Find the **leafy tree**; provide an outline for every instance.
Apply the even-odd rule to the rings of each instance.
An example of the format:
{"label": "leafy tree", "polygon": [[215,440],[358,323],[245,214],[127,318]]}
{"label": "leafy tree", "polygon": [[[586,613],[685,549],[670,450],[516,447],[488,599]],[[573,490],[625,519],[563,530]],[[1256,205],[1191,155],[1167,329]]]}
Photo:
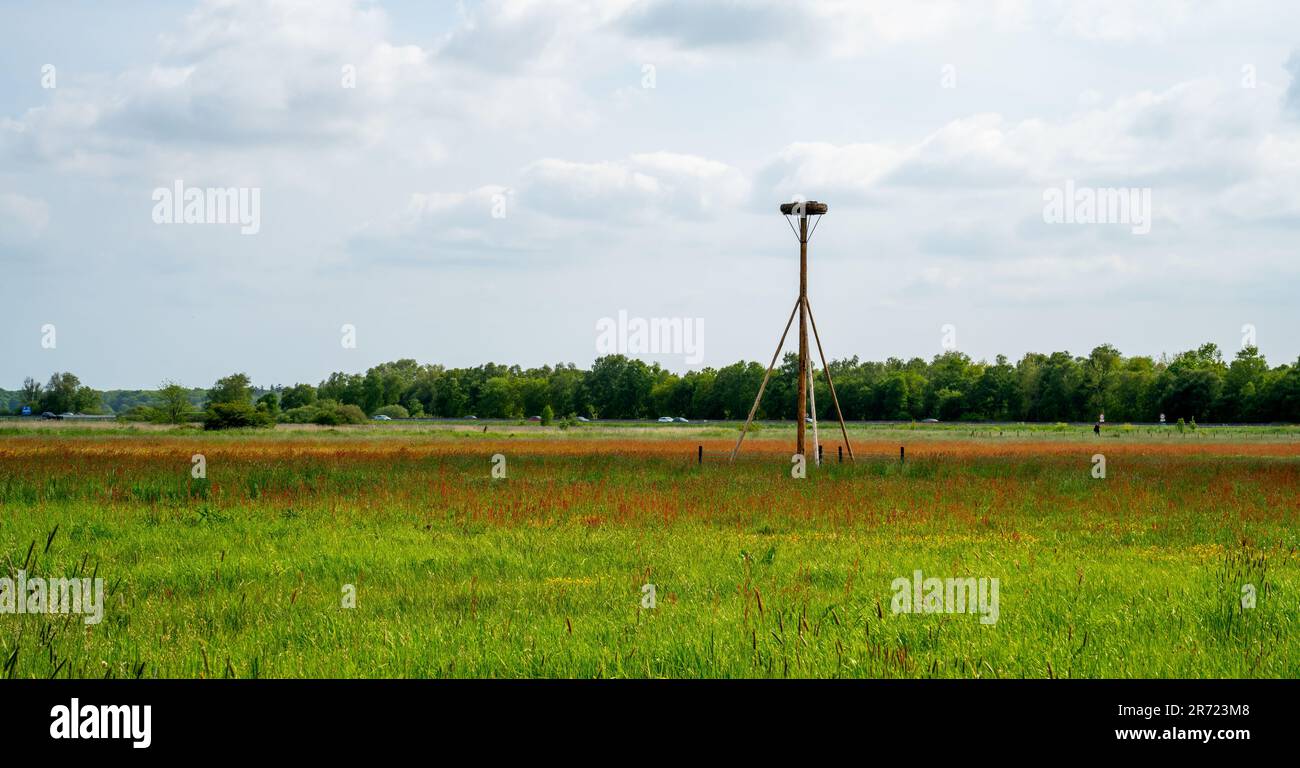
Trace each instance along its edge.
{"label": "leafy tree", "polygon": [[204,430],[215,430],[272,426],[275,422],[264,410],[260,410],[245,402],[218,402],[210,405],[205,415],[204,422]]}
{"label": "leafy tree", "polygon": [[1254,346],[1247,346],[1239,351],[1225,374],[1219,407],[1221,417],[1228,421],[1248,421],[1257,418],[1261,413],[1259,391],[1265,384],[1269,371],[1267,363]]}
{"label": "leafy tree", "polygon": [[458,375],[452,373],[438,380],[436,391],[436,408],[433,412],[442,417],[456,418],[468,415],[472,415],[470,399]]}
{"label": "leafy tree", "polygon": [[253,391],[249,377],[243,373],[235,373],[217,380],[209,392],[208,401],[209,407],[218,404],[231,404],[252,405]]}
{"label": "leafy tree", "polygon": [[317,398],[316,388],[309,384],[298,383],[283,391],[280,398],[280,405],[282,409],[287,410],[313,404]]}
{"label": "leafy tree", "polygon": [[163,421],[174,424],[183,422],[191,412],[191,404],[189,396],[189,390],[180,384],[173,381],[165,381],[158,391],[156,409],[159,418]]}
{"label": "leafy tree", "polygon": [[100,397],[96,391],[81,384],[79,379],[74,374],[65,372],[53,374],[40,397],[40,410],[56,413],[88,413],[98,409]]}
{"label": "leafy tree", "polygon": [[522,414],[514,390],[509,379],[503,376],[490,378],[486,383],[479,403],[482,416],[490,418],[519,418]]}
{"label": "leafy tree", "polygon": [[280,411],[280,397],[274,392],[267,392],[257,399],[256,407],[260,410],[265,412],[273,418],[277,417]]}
{"label": "leafy tree", "polygon": [[35,409],[40,408],[43,389],[42,384],[31,377],[28,377],[24,380],[21,392],[21,404],[29,406]]}

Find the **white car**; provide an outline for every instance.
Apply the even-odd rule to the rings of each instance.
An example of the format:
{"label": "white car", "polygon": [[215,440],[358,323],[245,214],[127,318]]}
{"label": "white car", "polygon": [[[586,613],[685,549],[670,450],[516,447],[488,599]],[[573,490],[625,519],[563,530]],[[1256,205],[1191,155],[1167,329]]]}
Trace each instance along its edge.
{"label": "white car", "polygon": [[384,414],[380,414],[372,417],[373,420],[386,421],[392,420],[390,416]]}
{"label": "white car", "polygon": [[581,416],[577,416],[576,419],[579,422],[588,422],[590,421],[587,417]]}
{"label": "white car", "polygon": [[671,423],[675,420],[672,417],[665,416],[658,418],[658,422],[663,423]]}

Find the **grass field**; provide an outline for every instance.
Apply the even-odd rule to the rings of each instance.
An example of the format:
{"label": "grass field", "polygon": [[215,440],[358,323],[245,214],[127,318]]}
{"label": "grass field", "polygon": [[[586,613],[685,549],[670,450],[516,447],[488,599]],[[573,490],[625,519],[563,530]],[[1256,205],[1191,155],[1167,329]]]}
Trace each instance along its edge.
{"label": "grass field", "polygon": [[[59,424],[0,428],[0,573],[105,579],[103,621],[89,626],[77,615],[0,614],[0,671],[6,677],[405,677],[409,676],[562,677],[1300,677],[1300,432],[1292,428],[1110,428],[1098,439],[1087,428],[937,425],[852,428],[858,461],[835,462],[838,435],[823,429],[827,463],[800,481],[789,476],[793,427],[766,426],[748,439],[736,464],[725,463],[736,434],[734,425],[553,429],[496,425],[438,425],[286,430],[246,434]],[[997,623],[966,613],[893,613],[893,581],[919,570],[927,577],[999,579]],[[505,456],[506,478],[492,479],[492,455]],[[206,479],[191,477],[194,453],[206,461]],[[1093,455],[1105,455],[1106,478],[1093,478]],[[1244,585],[1255,587],[1255,607],[1242,607]],[[655,606],[641,606],[646,584],[654,584]]]}

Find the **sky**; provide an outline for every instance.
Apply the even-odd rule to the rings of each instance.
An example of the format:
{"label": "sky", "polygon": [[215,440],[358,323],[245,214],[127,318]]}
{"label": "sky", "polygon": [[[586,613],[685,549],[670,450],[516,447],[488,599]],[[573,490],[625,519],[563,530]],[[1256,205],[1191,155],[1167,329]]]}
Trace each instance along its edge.
{"label": "sky", "polygon": [[[674,319],[695,329],[700,347],[636,355],[676,371],[769,358],[798,293],[798,244],[777,206],[800,198],[829,204],[810,244],[809,299],[829,358],[931,357],[953,346],[976,360],[1062,350],[1081,355],[1106,342],[1127,354],[1168,355],[1214,341],[1228,358],[1251,339],[1274,365],[1300,356],[1300,34],[1300,7],[1292,2],[916,2],[680,0],[499,0],[427,3],[348,0],[19,2],[0,4],[0,388],[70,370],[96,389],[153,388],[166,379],[200,387],[240,370],[261,386],[310,382],[400,358],[453,365],[592,363],[606,318]],[[158,196],[180,185],[210,204],[205,190],[236,189],[257,218],[167,223]],[[1087,204],[1120,189],[1128,210]]]}

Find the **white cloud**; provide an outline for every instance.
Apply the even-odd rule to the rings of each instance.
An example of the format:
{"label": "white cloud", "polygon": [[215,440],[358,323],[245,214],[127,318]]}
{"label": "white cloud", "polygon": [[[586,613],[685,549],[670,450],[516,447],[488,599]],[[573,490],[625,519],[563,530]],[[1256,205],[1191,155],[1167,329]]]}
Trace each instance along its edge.
{"label": "white cloud", "polygon": [[21,243],[39,238],[45,231],[50,221],[49,205],[43,200],[11,192],[0,192],[0,242]]}
{"label": "white cloud", "polygon": [[547,158],[529,165],[522,173],[521,193],[526,206],[558,216],[629,221],[652,220],[665,216],[688,219],[714,218],[740,206],[748,192],[748,182],[739,171],[723,163],[702,157],[662,152],[633,154],[626,161],[578,162]]}
{"label": "white cloud", "polygon": [[[1291,243],[1300,217],[1300,104],[1291,8],[1267,2],[1244,14],[1227,4],[1020,2],[776,2],[772,0],[486,0],[449,14],[446,5],[333,0],[209,0],[181,20],[131,7],[102,11],[143,26],[156,49],[128,50],[117,34],[103,34],[92,54],[59,62],[58,89],[5,92],[0,123],[0,256],[61,290],[28,292],[5,307],[4,321],[66,301],[95,316],[130,316],[186,334],[217,327],[235,365],[263,366],[258,380],[273,381],[292,352],[264,342],[272,330],[395,320],[383,339],[397,354],[476,364],[487,340],[513,362],[552,362],[558,331],[545,322],[566,313],[584,333],[609,307],[691,300],[735,326],[716,325],[718,360],[771,353],[744,345],[757,312],[791,273],[789,234],[773,207],[795,195],[825,200],[833,212],[817,231],[815,282],[822,312],[843,314],[841,349],[864,357],[918,352],[905,323],[883,334],[871,307],[892,304],[921,316],[976,307],[1025,330],[1023,344],[1044,350],[1060,344],[1051,320],[1073,298],[1111,312],[1127,298],[1179,293],[1166,322],[1183,326],[1214,313],[1244,314],[1295,281]],[[263,231],[253,239],[223,229],[152,226],[149,191],[179,178],[197,186],[261,186]],[[1070,180],[1090,186],[1152,186],[1156,220],[1145,240],[1123,228],[1045,226],[1041,214],[1043,189]],[[104,363],[148,381],[175,375],[142,344],[125,350],[104,342]],[[1097,339],[1144,352],[1170,333],[1155,323],[1128,323],[1120,311],[1117,336]],[[514,329],[495,338],[428,340],[450,317]],[[145,269],[183,311],[152,296],[125,307],[122,277]],[[292,375],[309,378],[354,361],[302,356]],[[11,35],[17,59],[46,60],[43,39]],[[937,73],[949,62],[958,67],[958,87],[943,91]],[[1258,66],[1258,87],[1241,88],[1241,66]],[[646,64],[657,66],[657,87],[642,87]],[[345,65],[356,66],[356,88],[342,87]],[[69,290],[69,275],[97,290]],[[492,216],[500,194],[506,216]]]}

